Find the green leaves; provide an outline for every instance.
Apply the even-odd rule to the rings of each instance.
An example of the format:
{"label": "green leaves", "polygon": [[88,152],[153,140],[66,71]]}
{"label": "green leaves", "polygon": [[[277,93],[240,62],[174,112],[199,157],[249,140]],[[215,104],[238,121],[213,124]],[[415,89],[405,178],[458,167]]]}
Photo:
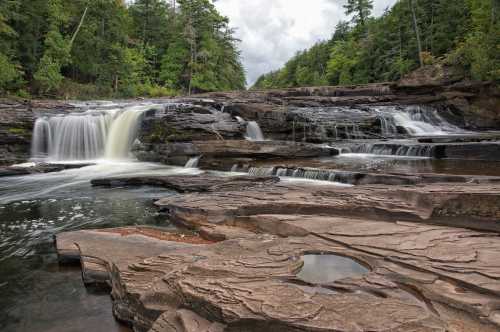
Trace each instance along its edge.
{"label": "green leaves", "polygon": [[169,0],[138,0],[125,2],[121,0],[46,0],[42,1],[24,0],[1,0],[0,8],[0,94],[22,88],[23,77],[30,90],[43,96],[78,98],[79,90],[86,99],[92,93],[98,93],[103,97],[115,97],[145,95],[156,96],[173,94],[181,90],[206,91],[244,88],[245,77],[233,33],[228,26],[228,19],[220,15],[210,0],[178,0],[175,12]]}
{"label": "green leaves", "polygon": [[[308,50],[301,52],[288,61],[283,68],[260,77],[255,85],[256,88],[275,88],[327,84],[358,84],[385,81],[395,81],[418,67],[419,59],[418,46],[412,12],[409,0],[400,0],[379,18],[371,18],[372,1],[364,0],[348,0],[345,6],[347,15],[353,15],[353,25],[342,21],[338,24],[331,39],[317,44]],[[462,68],[471,78],[479,80],[500,80],[500,0],[419,0],[413,1],[418,30],[420,33],[423,62],[428,65],[447,57],[449,63]]]}

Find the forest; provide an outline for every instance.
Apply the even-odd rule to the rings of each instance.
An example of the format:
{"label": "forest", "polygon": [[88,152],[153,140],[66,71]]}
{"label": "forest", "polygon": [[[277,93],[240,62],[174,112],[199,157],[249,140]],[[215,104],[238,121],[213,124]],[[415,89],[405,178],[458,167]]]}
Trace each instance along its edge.
{"label": "forest", "polygon": [[233,30],[229,26],[228,18],[221,15],[210,0],[35,0],[0,0],[0,94],[27,98],[31,96],[58,98],[79,98],[148,96],[152,97],[205,91],[243,89],[246,83],[245,74]]}
{"label": "forest", "polygon": [[306,86],[362,84],[397,80],[406,74],[422,66],[438,63],[458,68],[465,78],[476,80],[500,80],[500,0],[400,0],[391,8],[386,10],[382,16],[376,18],[372,17],[373,0],[348,0],[344,7],[346,13],[352,20],[338,23],[331,39],[319,42],[309,49],[298,53],[279,70],[262,75],[255,84],[253,88],[281,88]]}

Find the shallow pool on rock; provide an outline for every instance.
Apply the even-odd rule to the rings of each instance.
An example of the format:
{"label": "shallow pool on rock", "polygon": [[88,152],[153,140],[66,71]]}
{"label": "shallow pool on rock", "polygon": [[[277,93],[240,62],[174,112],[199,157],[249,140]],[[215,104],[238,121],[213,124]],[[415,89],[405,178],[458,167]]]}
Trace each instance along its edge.
{"label": "shallow pool on rock", "polygon": [[324,284],[333,282],[341,279],[362,276],[370,271],[362,265],[349,258],[331,254],[309,254],[302,257],[304,264],[301,270],[297,275],[297,278],[306,282],[314,284]]}

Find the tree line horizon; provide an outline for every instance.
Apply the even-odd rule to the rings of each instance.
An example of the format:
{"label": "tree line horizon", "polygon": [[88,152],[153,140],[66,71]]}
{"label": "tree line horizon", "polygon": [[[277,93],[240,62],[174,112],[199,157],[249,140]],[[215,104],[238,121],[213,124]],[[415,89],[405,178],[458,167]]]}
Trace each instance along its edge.
{"label": "tree line horizon", "polygon": [[[6,96],[81,99],[104,97],[155,97],[202,92],[246,89],[246,75],[234,30],[229,25],[229,19],[220,14],[211,0],[1,0],[0,7],[0,95]],[[500,0],[400,0],[380,17],[372,17],[373,0],[346,0],[345,13],[352,20],[338,23],[331,38],[295,55],[282,68],[263,75],[255,83],[254,88],[279,88],[304,86],[361,84],[396,80],[418,67],[439,62],[460,68],[466,77],[479,80],[500,80]]]}

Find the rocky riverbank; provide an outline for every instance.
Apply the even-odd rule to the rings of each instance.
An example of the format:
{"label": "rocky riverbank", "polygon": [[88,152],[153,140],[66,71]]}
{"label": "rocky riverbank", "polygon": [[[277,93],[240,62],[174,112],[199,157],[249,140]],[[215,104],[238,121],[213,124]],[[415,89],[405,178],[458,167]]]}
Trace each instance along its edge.
{"label": "rocky riverbank", "polygon": [[[213,242],[204,244],[190,239],[162,239],[155,230],[133,229],[104,231],[84,231],[64,233],[57,236],[56,243],[61,260],[76,259],[82,262],[84,281],[88,283],[103,283],[111,286],[115,317],[132,325],[135,331],[321,331],[498,331],[500,324],[496,308],[499,298],[498,268],[491,264],[500,249],[498,231],[500,188],[490,185],[454,185],[445,183],[413,187],[399,186],[364,186],[348,188],[280,183],[261,178],[234,179],[205,176],[204,180],[211,183],[209,193],[205,187],[193,188],[190,177],[163,178],[154,184],[150,179],[143,183],[162,185],[176,182],[179,191],[200,191],[194,193],[163,199],[155,203],[176,223],[196,230],[202,238]],[[315,265],[315,258],[326,264],[339,264],[336,257],[352,258],[351,267],[361,264],[354,272],[340,271],[337,277],[320,274],[328,265]],[[100,179],[94,184],[111,184]]]}

